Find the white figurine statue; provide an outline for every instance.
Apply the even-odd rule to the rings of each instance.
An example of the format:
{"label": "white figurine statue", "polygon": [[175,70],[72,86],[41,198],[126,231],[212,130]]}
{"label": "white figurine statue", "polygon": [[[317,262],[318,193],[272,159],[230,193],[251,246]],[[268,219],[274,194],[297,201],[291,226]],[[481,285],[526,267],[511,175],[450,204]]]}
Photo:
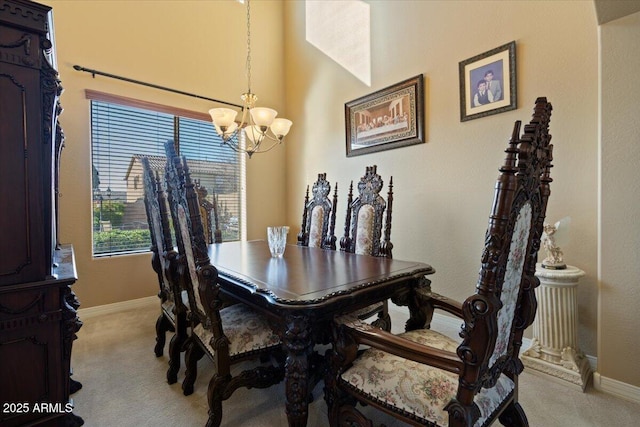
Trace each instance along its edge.
{"label": "white figurine statue", "polygon": [[545,259],[542,262],[542,267],[550,269],[565,269],[566,265],[563,258],[563,253],[559,246],[559,243],[565,244],[567,242],[568,230],[570,222],[570,217],[566,217],[552,225],[545,222],[543,228],[542,243],[547,255]]}

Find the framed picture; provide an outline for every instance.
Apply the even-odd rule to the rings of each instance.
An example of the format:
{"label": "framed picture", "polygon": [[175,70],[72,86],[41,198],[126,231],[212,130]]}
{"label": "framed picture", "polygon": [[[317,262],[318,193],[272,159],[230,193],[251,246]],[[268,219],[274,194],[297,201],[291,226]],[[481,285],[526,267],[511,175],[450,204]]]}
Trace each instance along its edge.
{"label": "framed picture", "polygon": [[352,101],[345,103],[346,142],[346,155],[349,157],[422,143],[424,142],[424,98],[423,75],[419,75]]}
{"label": "framed picture", "polygon": [[460,106],[461,122],[513,110],[517,108],[516,78],[516,45],[513,41],[509,43],[463,61],[459,63],[460,95]]}

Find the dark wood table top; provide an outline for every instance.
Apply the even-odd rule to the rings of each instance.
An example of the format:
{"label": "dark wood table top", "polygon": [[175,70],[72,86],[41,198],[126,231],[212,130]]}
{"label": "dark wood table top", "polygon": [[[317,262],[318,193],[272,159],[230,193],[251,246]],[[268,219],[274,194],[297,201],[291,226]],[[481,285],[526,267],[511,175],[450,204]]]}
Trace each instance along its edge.
{"label": "dark wood table top", "polygon": [[359,255],[337,251],[293,245],[287,245],[283,258],[272,258],[266,241],[262,240],[229,242],[209,245],[209,255],[212,263],[218,270],[222,287],[225,288],[224,282],[229,282],[246,288],[247,292],[254,292],[262,295],[272,304],[297,306],[319,304],[344,295],[356,294],[366,288],[404,282],[408,279],[434,273],[434,269],[429,265],[424,263]]}
{"label": "dark wood table top", "polygon": [[314,348],[317,343],[328,343],[330,339],[330,322],[334,315],[359,309],[415,288],[424,282],[424,276],[434,273],[434,268],[424,263],[360,255],[338,251],[292,245],[287,245],[283,258],[272,258],[266,240],[217,243],[208,246],[210,261],[218,270],[218,282],[223,293],[256,308],[273,320],[273,326],[282,338],[287,361],[285,367],[286,412],[289,426],[305,426],[308,418],[308,393],[319,378],[318,373],[322,371]]}

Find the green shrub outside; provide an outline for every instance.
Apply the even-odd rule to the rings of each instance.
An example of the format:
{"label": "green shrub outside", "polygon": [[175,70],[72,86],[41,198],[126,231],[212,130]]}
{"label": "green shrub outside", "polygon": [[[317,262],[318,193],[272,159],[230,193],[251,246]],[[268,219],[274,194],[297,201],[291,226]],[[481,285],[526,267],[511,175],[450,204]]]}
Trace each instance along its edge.
{"label": "green shrub outside", "polygon": [[116,229],[108,231],[94,231],[94,254],[110,253],[125,252],[143,250],[148,250],[151,245],[151,239],[149,229],[133,230],[119,230]]}
{"label": "green shrub outside", "polygon": [[93,221],[94,229],[98,230],[100,227],[100,220],[105,221],[110,221],[112,227],[122,227],[125,208],[124,202],[108,201],[103,201],[101,207],[99,202],[94,202],[93,215]]}

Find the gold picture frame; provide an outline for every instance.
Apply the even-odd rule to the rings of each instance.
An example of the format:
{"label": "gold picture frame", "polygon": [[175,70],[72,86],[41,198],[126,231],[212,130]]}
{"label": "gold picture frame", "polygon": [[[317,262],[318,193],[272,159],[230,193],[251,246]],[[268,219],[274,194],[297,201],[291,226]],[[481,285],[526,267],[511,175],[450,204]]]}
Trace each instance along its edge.
{"label": "gold picture frame", "polygon": [[346,155],[349,157],[417,144],[424,142],[424,79],[422,74],[346,103],[345,107],[346,141]]}

